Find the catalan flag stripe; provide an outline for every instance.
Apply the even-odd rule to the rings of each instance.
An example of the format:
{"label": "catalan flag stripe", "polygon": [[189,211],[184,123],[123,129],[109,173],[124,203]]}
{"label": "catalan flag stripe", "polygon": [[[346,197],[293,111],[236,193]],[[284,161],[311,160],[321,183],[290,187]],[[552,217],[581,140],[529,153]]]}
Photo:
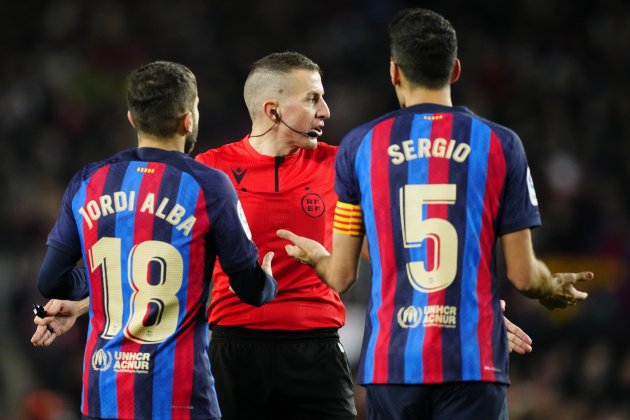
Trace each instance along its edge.
{"label": "catalan flag stripe", "polygon": [[347,203],[338,202],[336,206],[333,224],[333,232],[336,232],[346,234],[353,236],[363,236],[365,232],[363,225],[363,218],[360,205],[355,205]]}

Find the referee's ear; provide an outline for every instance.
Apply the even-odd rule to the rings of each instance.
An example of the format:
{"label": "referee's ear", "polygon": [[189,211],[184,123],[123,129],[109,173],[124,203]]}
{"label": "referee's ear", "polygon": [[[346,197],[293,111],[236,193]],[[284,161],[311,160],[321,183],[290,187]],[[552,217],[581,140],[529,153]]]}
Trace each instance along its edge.
{"label": "referee's ear", "polygon": [[135,130],[137,128],[134,122],[132,115],[130,111],[128,111],[127,116],[129,122]]}

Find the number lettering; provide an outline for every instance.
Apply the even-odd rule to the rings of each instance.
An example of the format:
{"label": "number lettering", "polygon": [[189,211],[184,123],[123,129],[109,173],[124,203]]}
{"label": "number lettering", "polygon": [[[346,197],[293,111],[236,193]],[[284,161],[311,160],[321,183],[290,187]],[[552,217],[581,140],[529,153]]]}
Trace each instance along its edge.
{"label": "number lettering", "polygon": [[451,205],[455,203],[456,197],[456,184],[434,184],[428,185],[410,184],[400,188],[401,221],[404,245],[407,248],[424,247],[427,240],[433,242],[433,258],[434,264],[431,270],[427,270],[424,261],[412,261],[406,264],[409,281],[414,288],[422,292],[428,293],[438,291],[446,288],[454,281],[457,270],[458,235],[454,227],[448,220],[436,218],[423,219],[423,205],[447,204]]}
{"label": "number lettering", "polygon": [[[151,240],[143,242],[133,247],[127,258],[128,268],[128,282],[134,291],[131,298],[130,316],[124,327],[124,334],[128,339],[141,344],[159,343],[165,340],[175,332],[179,314],[179,303],[176,294],[182,286],[183,278],[183,260],[179,251],[169,243]],[[120,332],[123,325],[123,303],[121,261],[121,238],[102,237],[89,251],[90,268],[93,273],[98,267],[102,269],[104,305],[106,325],[100,337],[110,339]]]}

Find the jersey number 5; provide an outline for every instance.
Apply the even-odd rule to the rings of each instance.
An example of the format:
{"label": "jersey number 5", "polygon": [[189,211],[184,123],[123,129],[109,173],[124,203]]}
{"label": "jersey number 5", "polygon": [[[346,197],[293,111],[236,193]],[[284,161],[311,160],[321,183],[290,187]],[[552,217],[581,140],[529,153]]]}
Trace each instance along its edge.
{"label": "jersey number 5", "polygon": [[412,261],[406,264],[409,281],[412,286],[420,292],[429,293],[444,289],[450,285],[455,278],[457,270],[458,237],[455,228],[449,221],[438,218],[423,218],[423,205],[445,204],[452,205],[456,200],[456,184],[408,184],[400,189],[401,223],[405,248],[421,248],[426,245],[425,241],[433,241],[433,267],[429,272],[426,268],[424,261]]}
{"label": "jersey number 5", "polygon": [[[134,291],[131,297],[130,315],[124,327],[124,336],[137,343],[144,344],[158,343],[163,341],[175,332],[179,314],[179,302],[176,294],[181,287],[183,278],[183,260],[179,251],[173,246],[166,242],[150,240],[142,242],[133,247],[127,256],[128,282]],[[101,338],[110,339],[120,332],[123,325],[123,303],[121,257],[121,238],[103,237],[97,241],[89,251],[90,268],[92,272],[101,266],[103,283],[103,304],[106,322]],[[150,278],[154,280],[152,285]]]}

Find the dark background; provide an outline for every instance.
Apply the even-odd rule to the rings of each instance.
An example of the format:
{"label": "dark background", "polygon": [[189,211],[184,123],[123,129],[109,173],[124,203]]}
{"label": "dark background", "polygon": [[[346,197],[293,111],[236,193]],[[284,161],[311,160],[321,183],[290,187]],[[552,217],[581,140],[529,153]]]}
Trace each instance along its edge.
{"label": "dark background", "polygon": [[[78,411],[85,323],[46,349],[34,349],[28,340],[33,332],[31,302],[45,303],[34,286],[47,235],[55,220],[63,191],[71,175],[83,164],[135,146],[135,136],[126,119],[125,75],[138,65],[158,59],[177,61],[189,66],[198,76],[201,120],[197,152],[239,139],[249,131],[250,123],[242,97],[242,87],[251,62],[273,51],[299,50],[322,65],[327,100],[332,112],[323,140],[335,145],[352,126],[398,107],[389,80],[386,23],[399,8],[411,5],[432,8],[450,19],[458,32],[463,74],[453,88],[454,102],[515,130],[523,140],[536,186],[544,225],[533,233],[537,252],[555,271],[592,269],[598,278],[588,286],[589,300],[570,310],[550,312],[514,292],[514,288],[502,279],[509,316],[534,338],[533,354],[511,357],[510,415],[512,419],[630,419],[630,202],[630,81],[630,3],[622,0],[584,1],[455,1],[345,0],[310,2],[273,0],[255,1],[37,1],[29,0],[0,5],[0,345],[0,419],[76,419]],[[360,338],[369,280],[363,279],[344,299],[348,306],[348,324],[342,335],[354,366]],[[358,407],[363,412],[363,389],[357,387]]]}

